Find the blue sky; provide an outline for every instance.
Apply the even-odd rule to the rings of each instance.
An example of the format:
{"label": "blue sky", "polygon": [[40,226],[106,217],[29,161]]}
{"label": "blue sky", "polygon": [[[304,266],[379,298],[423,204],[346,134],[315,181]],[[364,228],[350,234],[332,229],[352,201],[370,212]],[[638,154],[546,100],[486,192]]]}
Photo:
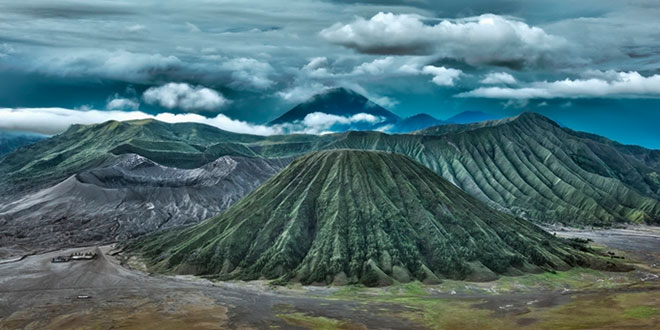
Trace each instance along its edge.
{"label": "blue sky", "polygon": [[402,117],[424,112],[443,119],[463,111],[480,111],[501,115],[514,115],[522,111],[538,111],[573,129],[589,131],[623,142],[660,149],[660,24],[660,5],[655,0],[509,1],[464,0],[460,1],[218,1],[84,1],[6,0],[0,3],[0,130],[17,130],[56,134],[72,123],[89,123],[113,119],[129,119],[147,115],[170,121],[202,121],[232,131],[273,134],[278,130],[262,125],[312,95],[335,86],[351,87]]}

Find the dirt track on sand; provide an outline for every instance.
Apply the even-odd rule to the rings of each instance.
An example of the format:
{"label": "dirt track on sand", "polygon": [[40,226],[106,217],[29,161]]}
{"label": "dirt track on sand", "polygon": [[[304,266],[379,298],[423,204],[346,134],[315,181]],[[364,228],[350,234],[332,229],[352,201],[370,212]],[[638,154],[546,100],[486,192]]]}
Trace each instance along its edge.
{"label": "dirt track on sand", "polygon": [[[78,252],[86,252],[94,249],[77,248],[31,256],[19,261],[0,264],[0,329],[26,328],[31,329],[62,329],[79,328],[102,329],[112,327],[143,329],[208,329],[265,328],[277,326],[288,329],[296,328],[276,316],[279,312],[304,310],[309,313],[321,313],[326,316],[349,320],[354,319],[373,328],[389,329],[414,329],[419,327],[407,321],[370,314],[370,308],[381,310],[398,306],[358,306],[359,302],[329,301],[313,297],[284,295],[272,293],[267,290],[234,284],[214,285],[205,281],[193,281],[169,277],[153,276],[124,268],[113,258],[107,255],[109,247],[96,248],[99,257],[90,261],[73,261],[66,263],[50,263],[52,257]],[[78,296],[90,296],[79,300]]]}

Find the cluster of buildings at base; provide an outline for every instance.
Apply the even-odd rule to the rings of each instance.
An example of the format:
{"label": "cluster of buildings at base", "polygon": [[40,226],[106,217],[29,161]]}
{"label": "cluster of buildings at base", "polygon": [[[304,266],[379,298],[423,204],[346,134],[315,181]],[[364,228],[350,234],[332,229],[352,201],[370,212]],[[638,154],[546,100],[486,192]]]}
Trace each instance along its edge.
{"label": "cluster of buildings at base", "polygon": [[54,263],[63,263],[71,261],[84,260],[91,260],[96,258],[97,257],[97,253],[93,252],[86,252],[84,253],[80,252],[76,252],[78,253],[73,253],[67,256],[63,255],[52,258],[51,262]]}

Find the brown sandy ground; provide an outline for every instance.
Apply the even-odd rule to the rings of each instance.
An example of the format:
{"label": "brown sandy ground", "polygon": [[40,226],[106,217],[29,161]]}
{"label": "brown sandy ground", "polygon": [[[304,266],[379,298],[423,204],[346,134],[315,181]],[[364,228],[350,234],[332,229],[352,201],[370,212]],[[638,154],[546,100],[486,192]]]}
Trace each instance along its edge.
{"label": "brown sandy ground", "polygon": [[[625,261],[636,266],[637,270],[626,273],[610,273],[576,268],[567,272],[536,274],[514,277],[503,277],[496,281],[482,283],[445,280],[441,285],[427,286],[417,283],[398,284],[387,288],[333,287],[271,286],[264,282],[212,282],[189,276],[154,276],[141,271],[139,260],[131,259],[122,266],[117,258],[111,256],[111,246],[98,247],[99,256],[96,260],[54,264],[49,261],[55,255],[94,250],[96,248],[79,248],[26,257],[22,260],[0,264],[0,329],[274,329],[513,329],[660,329],[660,268],[660,233],[653,229],[632,229],[595,232],[563,229],[557,235],[592,238],[595,248],[625,256]],[[77,299],[78,295],[88,295],[90,299]]]}

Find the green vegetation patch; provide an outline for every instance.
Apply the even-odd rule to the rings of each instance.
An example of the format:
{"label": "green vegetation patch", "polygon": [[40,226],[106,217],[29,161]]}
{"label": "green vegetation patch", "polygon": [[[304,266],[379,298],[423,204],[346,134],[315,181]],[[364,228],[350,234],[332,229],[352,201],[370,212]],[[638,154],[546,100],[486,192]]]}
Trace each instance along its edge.
{"label": "green vegetation patch", "polygon": [[416,310],[401,313],[400,316],[407,318],[428,328],[440,330],[447,329],[512,329],[512,324],[509,320],[493,317],[491,312],[487,310],[483,310],[472,307],[474,302],[455,299],[421,299],[410,299],[405,302],[407,306],[415,307]]}
{"label": "green vegetation patch", "polygon": [[656,306],[660,301],[660,291],[650,288],[649,292],[627,293],[609,293],[605,291],[597,294],[587,294],[574,297],[570,303],[552,308],[533,311],[530,315],[541,320],[535,326],[540,329],[586,329],[605,328],[612,329],[635,328],[656,328],[660,321]]}
{"label": "green vegetation patch", "polygon": [[344,330],[360,330],[367,329],[365,326],[344,321],[318,316],[311,316],[301,313],[292,313],[288,314],[278,314],[277,316],[290,325],[302,327],[315,330],[333,330],[337,329]]}
{"label": "green vegetation patch", "polygon": [[650,318],[654,316],[658,315],[658,311],[657,307],[647,306],[638,306],[630,308],[629,308],[625,310],[624,315],[628,317],[635,318]]}
{"label": "green vegetation patch", "polygon": [[[407,296],[399,294],[360,294],[360,291],[370,291],[378,289],[362,288],[345,289],[366,306],[373,303],[385,303],[405,306],[400,312],[383,311],[385,316],[407,319],[431,329],[473,329],[477,330],[494,329],[545,329],[549,330],[562,329],[622,329],[626,328],[655,329],[660,323],[660,314],[657,307],[660,302],[660,291],[651,285],[646,287],[649,291],[625,293],[604,291],[574,295],[569,302],[554,306],[538,306],[526,303],[525,299],[536,299],[534,298],[521,298],[517,301],[513,295],[511,301],[512,312],[506,312],[506,306],[494,305],[488,308],[478,307],[485,304],[489,299],[461,298],[440,298],[429,296]],[[352,295],[342,294],[341,299],[348,299]],[[544,293],[539,293],[538,299],[543,299]]]}

